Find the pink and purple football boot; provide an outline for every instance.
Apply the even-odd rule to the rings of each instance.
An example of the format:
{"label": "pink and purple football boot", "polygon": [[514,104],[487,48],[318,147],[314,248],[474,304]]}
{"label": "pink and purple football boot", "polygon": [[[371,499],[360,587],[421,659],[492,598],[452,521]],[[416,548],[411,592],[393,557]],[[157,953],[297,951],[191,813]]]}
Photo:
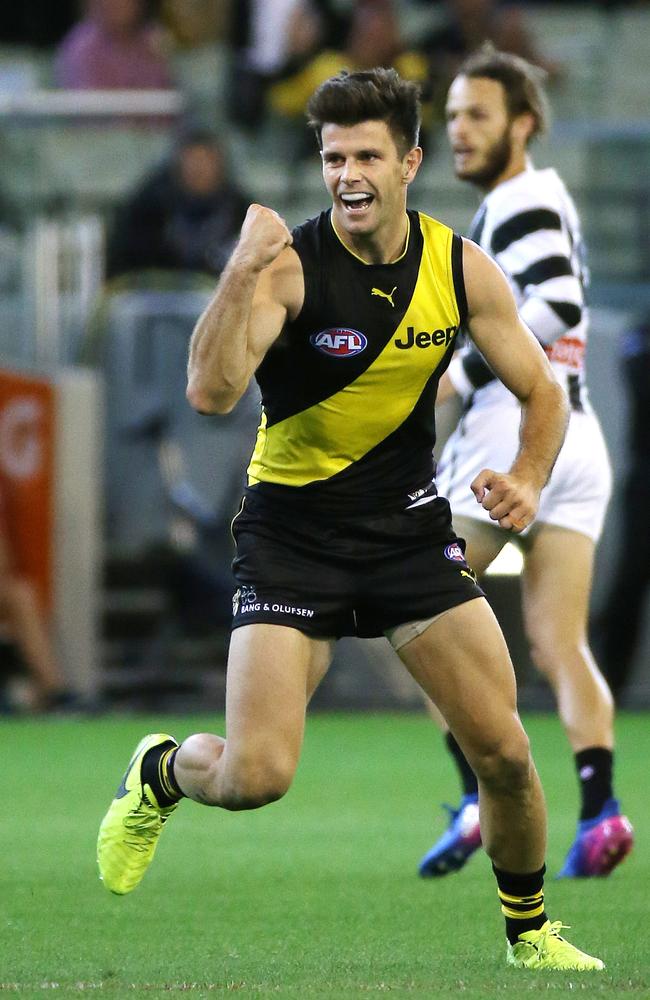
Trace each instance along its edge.
{"label": "pink and purple football boot", "polygon": [[633,828],[627,817],[621,814],[618,800],[610,797],[597,817],[578,822],[576,838],[568,853],[558,878],[601,877],[609,875],[614,868],[623,861],[632,849],[634,842]]}

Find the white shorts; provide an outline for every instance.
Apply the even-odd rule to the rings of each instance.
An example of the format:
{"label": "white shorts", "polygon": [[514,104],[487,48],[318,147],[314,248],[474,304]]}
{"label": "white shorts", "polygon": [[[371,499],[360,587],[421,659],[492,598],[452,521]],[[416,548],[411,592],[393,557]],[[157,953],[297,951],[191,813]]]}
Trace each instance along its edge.
{"label": "white shorts", "polygon": [[[572,411],[565,440],[550,479],[542,493],[535,523],[546,523],[578,532],[598,541],[601,533],[612,486],[612,473],[606,446],[598,420],[593,411]],[[453,516],[461,515],[494,524],[486,510],[478,504],[470,488],[470,483],[483,468],[507,472],[514,461],[519,445],[520,410],[516,402],[508,400],[470,408],[444,446],[436,479],[439,494],[449,499]]]}

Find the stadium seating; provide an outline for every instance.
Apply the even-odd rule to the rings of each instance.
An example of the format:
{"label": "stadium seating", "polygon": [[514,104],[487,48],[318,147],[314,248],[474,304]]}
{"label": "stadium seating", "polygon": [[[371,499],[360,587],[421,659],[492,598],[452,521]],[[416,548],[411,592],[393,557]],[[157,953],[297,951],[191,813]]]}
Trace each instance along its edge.
{"label": "stadium seating", "polygon": [[206,292],[174,290],[170,289],[116,292],[108,295],[91,354],[104,376],[106,405],[105,462],[106,553],[103,613],[104,649],[102,687],[112,702],[124,697],[151,706],[151,698],[193,696],[218,682],[213,668],[224,659],[232,582],[227,571],[232,554],[228,527],[244,485],[243,471],[251,446],[259,411],[256,393],[252,390],[232,415],[218,418],[197,415],[186,402],[185,390],[188,341],[196,319],[207,302]]}

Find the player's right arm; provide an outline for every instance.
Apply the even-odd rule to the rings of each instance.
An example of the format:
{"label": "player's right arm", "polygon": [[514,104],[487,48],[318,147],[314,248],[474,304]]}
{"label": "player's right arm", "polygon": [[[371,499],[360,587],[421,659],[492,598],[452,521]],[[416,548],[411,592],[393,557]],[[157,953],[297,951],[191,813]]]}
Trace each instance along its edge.
{"label": "player's right arm", "polygon": [[196,324],[190,343],[188,370],[187,399],[201,413],[228,413],[245,392],[252,376],[268,349],[280,334],[288,318],[294,318],[300,310],[304,296],[304,283],[301,263],[295,251],[290,248],[292,237],[284,221],[271,209],[253,204],[248,209],[239,240],[219,281],[215,294]]}

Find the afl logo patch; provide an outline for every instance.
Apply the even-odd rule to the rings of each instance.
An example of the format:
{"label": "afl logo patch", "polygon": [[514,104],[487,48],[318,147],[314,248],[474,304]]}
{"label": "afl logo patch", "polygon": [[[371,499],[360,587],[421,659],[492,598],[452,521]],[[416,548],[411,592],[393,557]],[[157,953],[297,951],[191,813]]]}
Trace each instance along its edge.
{"label": "afl logo patch", "polygon": [[456,542],[446,546],[444,550],[444,554],[447,559],[460,562],[465,562],[465,558],[462,550],[459,544]]}
{"label": "afl logo patch", "polygon": [[329,356],[340,358],[346,358],[354,356],[362,352],[367,347],[367,337],[362,333],[355,330],[343,328],[332,328],[313,334],[310,338],[310,343],[321,352]]}

